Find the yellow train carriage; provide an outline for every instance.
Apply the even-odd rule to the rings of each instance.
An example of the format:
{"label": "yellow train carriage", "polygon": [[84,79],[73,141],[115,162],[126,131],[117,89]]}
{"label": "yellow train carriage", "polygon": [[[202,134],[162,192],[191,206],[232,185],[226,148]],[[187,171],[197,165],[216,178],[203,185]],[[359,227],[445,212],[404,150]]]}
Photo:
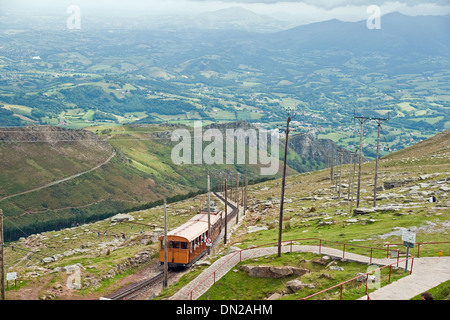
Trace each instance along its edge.
{"label": "yellow train carriage", "polygon": [[[208,231],[208,214],[203,212],[198,214],[182,225],[167,233],[168,245],[168,255],[167,259],[169,267],[188,267],[191,265],[205,254],[207,248],[206,243],[206,239],[209,238]],[[214,241],[221,231],[222,223],[221,211],[210,214],[211,232],[211,240]],[[160,263],[164,265],[164,236],[159,237],[160,242],[159,259]]]}

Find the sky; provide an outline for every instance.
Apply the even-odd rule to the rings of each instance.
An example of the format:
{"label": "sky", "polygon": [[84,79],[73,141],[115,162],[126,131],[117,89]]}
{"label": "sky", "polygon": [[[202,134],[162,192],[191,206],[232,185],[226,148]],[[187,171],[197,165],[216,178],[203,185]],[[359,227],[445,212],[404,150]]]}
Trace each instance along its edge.
{"label": "sky", "polygon": [[269,15],[278,19],[302,22],[313,22],[327,20],[335,18],[346,21],[359,21],[367,19],[371,15],[367,12],[368,6],[375,5],[380,7],[381,15],[396,11],[409,15],[437,15],[450,14],[450,0],[399,0],[395,1],[375,0],[278,0],[146,0],[12,0],[0,0],[0,12],[15,9],[31,12],[37,9],[49,11],[49,8],[59,12],[72,5],[77,5],[82,10],[90,11],[94,9],[103,14],[135,14],[144,15],[195,14],[237,6],[245,8],[259,14]]}

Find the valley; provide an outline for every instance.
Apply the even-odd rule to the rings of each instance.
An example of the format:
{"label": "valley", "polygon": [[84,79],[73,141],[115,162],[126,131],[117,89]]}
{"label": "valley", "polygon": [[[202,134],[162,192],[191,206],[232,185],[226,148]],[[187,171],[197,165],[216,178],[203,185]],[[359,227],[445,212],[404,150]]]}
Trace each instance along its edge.
{"label": "valley", "polygon": [[[374,257],[383,258],[386,253],[384,246],[389,243],[393,250],[403,250],[399,243],[403,229],[412,229],[417,235],[417,242],[437,244],[421,244],[420,257],[436,257],[440,252],[448,252],[449,212],[448,162],[449,152],[448,138],[449,130],[432,138],[399,152],[394,153],[380,160],[380,183],[383,187],[378,193],[377,208],[372,208],[373,192],[373,161],[363,164],[361,206],[353,212],[349,211],[348,184],[342,184],[343,191],[339,200],[335,184],[330,182],[330,169],[288,176],[286,185],[285,214],[283,220],[283,240],[308,243],[307,239],[317,238],[338,242],[327,246],[342,248],[340,243],[349,243],[347,250],[353,253],[367,254],[365,247],[374,247],[384,249],[374,252]],[[12,242],[6,247],[7,269],[19,271],[20,277],[19,286],[8,289],[7,294],[11,299],[27,298],[32,299],[91,299],[106,295],[117,289],[129,279],[137,279],[133,274],[141,269],[140,277],[149,276],[156,258],[159,242],[155,240],[162,233],[163,209],[161,205],[153,208],[129,211],[128,215],[139,225],[115,222],[115,217],[78,225],[66,229],[25,236],[18,241]],[[226,252],[275,242],[277,238],[277,219],[279,208],[280,179],[249,186],[247,214],[240,219],[240,224],[231,230],[230,241],[227,246],[219,245],[208,260],[212,262]],[[194,214],[206,201],[206,193],[168,205],[169,228],[174,228]],[[194,268],[160,295],[160,299],[171,295],[201,272],[208,264]],[[68,287],[69,267],[77,265],[81,272],[83,285],[81,290]],[[217,297],[213,290],[209,299],[223,299],[224,292],[220,290]],[[428,202],[429,195],[436,195],[438,203]],[[33,296],[23,296],[28,288],[33,288]],[[351,167],[344,164],[343,171],[346,177]],[[289,297],[297,300],[301,295],[296,294]],[[325,282],[329,286],[334,282]]]}
{"label": "valley", "polygon": [[[133,123],[168,123],[191,124],[196,119],[202,119],[205,123],[247,121],[269,128],[284,126],[284,108],[297,106],[299,113],[295,120],[299,130],[313,135],[317,138],[330,138],[341,146],[350,149],[358,145],[358,128],[353,115],[390,117],[383,127],[382,154],[401,149],[449,128],[449,44],[444,35],[448,30],[448,17],[411,17],[393,13],[384,17],[386,29],[370,32],[362,21],[352,23],[333,20],[297,27],[272,33],[258,33],[249,31],[190,29],[178,32],[127,28],[86,28],[74,33],[58,28],[38,36],[36,31],[13,33],[9,30],[3,33],[0,54],[0,99],[1,125],[47,124],[75,128],[103,125],[119,125]],[[365,156],[375,158],[376,127],[370,123],[366,128]],[[414,26],[408,34],[401,28],[402,24]],[[392,38],[402,42],[400,48]],[[311,35],[319,35],[312,42]],[[24,40],[28,46],[19,46]],[[407,54],[415,49],[416,55]],[[417,42],[425,43],[418,48]],[[415,35],[420,28],[420,37]]]}
{"label": "valley", "polygon": [[[17,281],[7,283],[6,300],[99,300],[162,273],[159,263],[160,236],[164,235],[164,204],[166,200],[169,232],[185,223],[206,206],[208,186],[212,192],[222,192],[226,181],[231,202],[239,195],[240,212],[230,225],[224,243],[223,232],[208,254],[187,270],[172,273],[167,289],[159,285],[135,297],[140,300],[196,299],[201,300],[298,300],[364,273],[369,265],[386,265],[388,258],[407,256],[401,238],[405,231],[413,232],[417,240],[408,255],[440,260],[435,269],[442,277],[441,263],[449,258],[450,204],[450,16],[446,13],[409,15],[391,10],[380,16],[382,28],[369,28],[367,17],[340,20],[335,18],[315,20],[318,14],[298,20],[293,12],[258,14],[248,8],[300,6],[297,2],[259,1],[223,8],[227,1],[202,1],[174,0],[182,7],[169,9],[179,15],[167,15],[148,10],[155,2],[128,5],[118,13],[113,2],[76,4],[65,8],[65,2],[49,0],[42,7],[29,0],[0,3],[0,209],[2,213],[2,260],[5,273],[16,272]],[[316,299],[353,300],[366,298],[367,289],[359,278]],[[397,265],[381,272],[383,290],[391,283],[416,279]],[[208,242],[204,230],[185,242],[172,241],[168,248],[194,251]],[[449,280],[435,282],[430,271],[428,287],[438,299],[449,300]],[[220,278],[211,269],[234,255],[242,260],[220,271]],[[304,5],[329,12],[337,12],[320,2]],[[276,242],[282,238],[284,255],[274,256]],[[220,210],[227,208],[219,197],[212,196]],[[194,292],[207,275],[209,285]],[[424,272],[423,260],[416,260],[418,269]],[[253,277],[271,270],[270,277]],[[213,11],[204,11],[209,6],[223,7]],[[361,145],[360,164],[355,156]],[[420,299],[408,294],[400,299]],[[286,183],[281,182],[285,165]]]}

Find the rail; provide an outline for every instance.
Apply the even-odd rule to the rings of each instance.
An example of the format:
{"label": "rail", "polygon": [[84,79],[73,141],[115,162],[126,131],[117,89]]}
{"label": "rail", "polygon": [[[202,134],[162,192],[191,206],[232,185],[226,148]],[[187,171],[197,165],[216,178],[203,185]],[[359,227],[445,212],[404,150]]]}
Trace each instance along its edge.
{"label": "rail", "polygon": [[[161,272],[151,278],[141,282],[121,292],[109,296],[108,299],[113,300],[126,300],[132,299],[142,293],[141,291],[143,291],[148,287],[152,286],[158,283],[164,276],[164,272]],[[169,270],[170,274],[171,270]]]}
{"label": "rail", "polygon": [[[442,242],[416,242],[415,245],[417,245],[417,253],[416,257],[420,257],[420,246],[423,245],[430,245],[439,244],[450,243],[450,241],[444,241]],[[387,246],[387,250],[389,250],[390,246],[401,246],[404,244],[402,243],[395,243],[391,244],[386,244],[383,246]],[[450,254],[450,249],[449,251],[449,256]]]}
{"label": "rail", "polygon": [[[230,202],[230,199],[226,199],[228,200],[228,206],[232,208],[231,212],[228,214],[227,215],[228,222],[236,216],[237,212],[237,207]],[[225,198],[223,196],[216,192],[214,192],[214,195],[225,203]]]}

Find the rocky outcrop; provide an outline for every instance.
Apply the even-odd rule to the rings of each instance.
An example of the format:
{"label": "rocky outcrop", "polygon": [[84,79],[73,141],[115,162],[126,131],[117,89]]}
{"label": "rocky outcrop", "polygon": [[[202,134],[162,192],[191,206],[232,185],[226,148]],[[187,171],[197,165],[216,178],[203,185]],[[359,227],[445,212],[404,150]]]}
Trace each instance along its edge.
{"label": "rocky outcrop", "polygon": [[282,278],[293,275],[301,276],[305,274],[311,272],[307,269],[288,266],[279,267],[265,266],[257,266],[245,265],[238,268],[241,270],[247,272],[250,277],[267,278]]}

